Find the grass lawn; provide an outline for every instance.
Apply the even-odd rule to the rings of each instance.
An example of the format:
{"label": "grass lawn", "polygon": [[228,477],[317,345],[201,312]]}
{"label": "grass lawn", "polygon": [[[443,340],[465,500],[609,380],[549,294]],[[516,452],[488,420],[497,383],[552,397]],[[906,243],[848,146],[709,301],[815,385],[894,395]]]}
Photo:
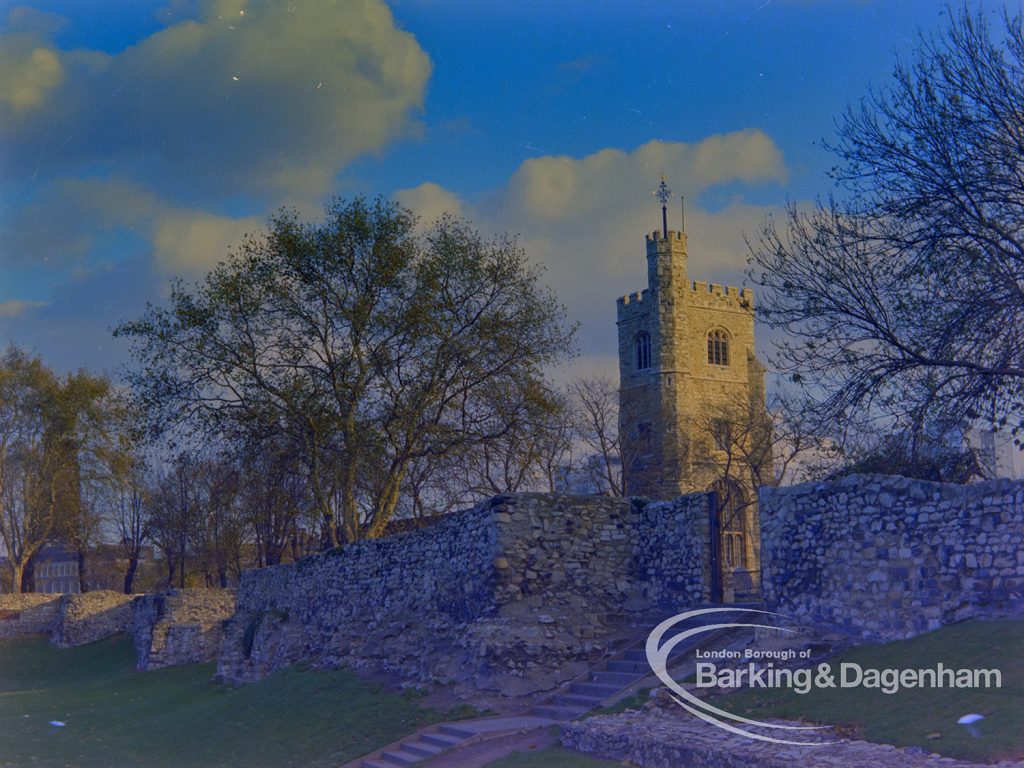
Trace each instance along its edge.
{"label": "grass lawn", "polygon": [[[934,668],[940,661],[946,668],[999,669],[1002,674],[1002,688],[977,689],[925,688],[901,690],[893,695],[866,688],[823,689],[815,688],[803,696],[784,689],[748,689],[716,699],[715,703],[734,713],[750,715],[759,719],[774,717],[848,726],[854,736],[870,741],[905,746],[915,745],[947,756],[978,761],[1024,757],[1024,620],[972,621],[939,629],[905,641],[854,648],[832,661],[834,672],[842,661],[855,662],[863,667],[911,669]],[[969,712],[985,715],[974,736],[956,721]]]}
{"label": "grass lawn", "polygon": [[597,759],[558,747],[553,747],[535,752],[520,752],[508,756],[489,764],[486,768],[621,768],[623,764],[619,762]]}
{"label": "grass lawn", "polygon": [[[253,768],[292,766],[337,766],[432,722],[447,719],[452,715],[419,707],[407,698],[389,694],[343,670],[313,671],[294,667],[282,670],[255,684],[234,688],[210,683],[214,664],[191,665],[147,672],[136,672],[134,651],[128,638],[118,637],[77,648],[56,650],[44,640],[7,640],[0,643],[0,766],[148,767],[177,766],[245,766]],[[50,725],[51,720],[64,721],[64,727]]]}

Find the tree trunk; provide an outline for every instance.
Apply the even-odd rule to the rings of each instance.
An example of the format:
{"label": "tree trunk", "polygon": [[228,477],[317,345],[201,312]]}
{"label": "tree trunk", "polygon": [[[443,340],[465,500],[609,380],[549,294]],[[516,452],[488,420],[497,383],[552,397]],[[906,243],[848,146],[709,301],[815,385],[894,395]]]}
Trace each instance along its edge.
{"label": "tree trunk", "polygon": [[12,592],[24,592],[23,569],[23,565],[14,563],[15,562],[11,561],[12,577]]}
{"label": "tree trunk", "polygon": [[123,590],[125,594],[132,594],[134,589],[134,580],[138,566],[138,555],[129,558],[127,568],[124,579],[124,585]]}
{"label": "tree trunk", "polygon": [[218,566],[218,574],[219,586],[222,588],[227,588],[228,584],[227,577],[227,568],[224,566]]}
{"label": "tree trunk", "polygon": [[27,593],[35,592],[35,556],[33,555],[23,564],[21,573],[20,584],[20,592]]}
{"label": "tree trunk", "polygon": [[80,550],[76,553],[77,567],[77,573],[79,585],[79,592],[82,594],[87,593],[89,588],[86,579],[85,552]]}

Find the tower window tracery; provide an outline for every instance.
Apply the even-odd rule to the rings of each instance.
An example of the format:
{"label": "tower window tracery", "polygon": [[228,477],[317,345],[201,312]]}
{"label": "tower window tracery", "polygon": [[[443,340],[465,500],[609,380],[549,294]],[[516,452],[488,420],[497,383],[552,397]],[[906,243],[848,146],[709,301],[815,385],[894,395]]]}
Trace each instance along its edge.
{"label": "tower window tracery", "polygon": [[723,331],[719,330],[714,330],[709,333],[707,339],[708,363],[714,365],[729,366],[729,342],[727,334]]}

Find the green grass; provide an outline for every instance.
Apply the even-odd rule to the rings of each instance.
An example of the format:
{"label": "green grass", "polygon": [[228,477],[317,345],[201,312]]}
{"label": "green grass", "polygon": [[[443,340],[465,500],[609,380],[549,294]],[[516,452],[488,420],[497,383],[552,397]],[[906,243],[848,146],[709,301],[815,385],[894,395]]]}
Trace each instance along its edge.
{"label": "green grass", "polygon": [[620,768],[623,764],[619,762],[592,758],[560,747],[552,747],[535,752],[518,752],[488,764],[487,768]]}
{"label": "green grass", "polygon": [[[940,661],[945,667],[999,669],[1002,674],[1002,688],[980,689],[907,689],[888,695],[877,689],[854,688],[834,689],[815,688],[803,695],[780,689],[750,689],[715,699],[726,710],[759,718],[776,717],[844,726],[851,735],[870,741],[905,746],[915,745],[954,758],[982,761],[1024,758],[1024,620],[974,621],[946,627],[909,640],[854,648],[833,660],[833,670],[842,661],[856,662],[864,668],[934,668]],[[967,713],[981,713],[986,719],[979,724],[977,737],[956,721]]]}
{"label": "green grass", "polygon": [[[77,648],[57,650],[42,640],[2,641],[0,650],[0,765],[100,767],[237,766],[272,768],[287,766],[336,766],[390,742],[429,723],[450,718],[450,714],[423,708],[405,697],[387,694],[343,670],[315,671],[293,667],[279,671],[258,683],[234,688],[212,683],[213,664],[191,665],[147,672],[134,670],[135,654],[128,639],[120,637]],[[64,721],[65,727],[50,726],[50,720]]]}

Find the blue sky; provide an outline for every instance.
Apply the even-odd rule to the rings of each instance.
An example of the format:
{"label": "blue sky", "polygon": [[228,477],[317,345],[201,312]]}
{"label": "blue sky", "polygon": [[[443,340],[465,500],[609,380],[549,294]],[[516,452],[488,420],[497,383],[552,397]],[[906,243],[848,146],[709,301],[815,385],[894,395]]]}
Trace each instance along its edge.
{"label": "blue sky", "polygon": [[448,209],[469,217],[485,232],[515,232],[581,328],[578,371],[614,373],[614,299],[644,285],[643,235],[659,226],[660,213],[651,193],[663,171],[676,194],[686,194],[691,277],[733,284],[741,281],[746,254],[743,238],[788,200],[806,201],[831,191],[825,173],[834,160],[821,146],[845,106],[888,80],[896,57],[914,49],[918,32],[943,26],[941,2],[770,0],[706,2],[520,2],[257,0],[44,0],[0,6],[0,343],[14,342],[40,354],[60,370],[84,366],[115,375],[130,358],[108,329],[163,298],[172,277],[195,280],[283,204],[316,218],[329,195],[379,194],[395,197],[429,219]]}

